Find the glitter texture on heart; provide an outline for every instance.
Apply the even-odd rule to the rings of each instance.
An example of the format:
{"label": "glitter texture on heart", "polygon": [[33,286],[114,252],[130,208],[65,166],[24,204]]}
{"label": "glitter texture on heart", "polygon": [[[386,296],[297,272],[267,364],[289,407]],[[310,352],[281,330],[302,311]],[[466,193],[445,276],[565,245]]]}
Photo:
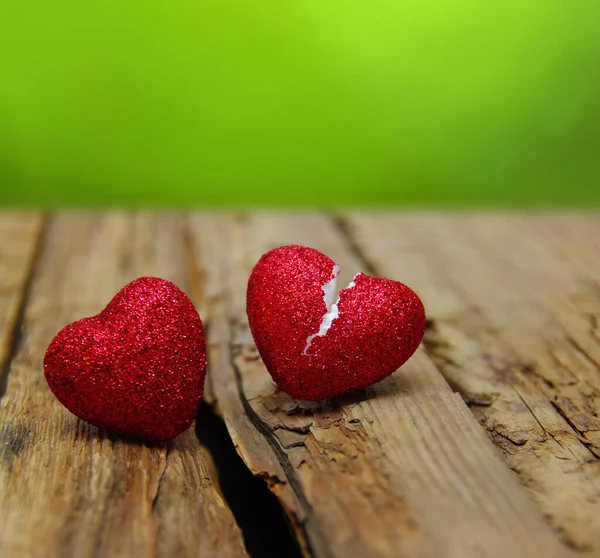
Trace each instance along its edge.
{"label": "glitter texture on heart", "polygon": [[279,247],[262,256],[255,266],[249,279],[247,293],[247,312],[251,331],[261,358],[279,388],[295,398],[313,401],[334,397],[355,390],[365,388],[384,379],[407,361],[421,343],[425,329],[425,310],[419,297],[407,286],[397,281],[358,274],[347,288],[340,291],[338,301],[332,302],[338,267],[329,257],[309,247],[293,245]]}
{"label": "glitter texture on heart", "polygon": [[44,360],[44,371],[48,385],[59,401],[74,414],[86,422],[119,434],[150,441],[163,441],[173,438],[188,428],[196,417],[202,396],[207,363],[205,341],[201,319],[191,300],[172,282],[154,277],[142,277],[125,286],[100,314],[74,322],[60,331],[49,345]]}

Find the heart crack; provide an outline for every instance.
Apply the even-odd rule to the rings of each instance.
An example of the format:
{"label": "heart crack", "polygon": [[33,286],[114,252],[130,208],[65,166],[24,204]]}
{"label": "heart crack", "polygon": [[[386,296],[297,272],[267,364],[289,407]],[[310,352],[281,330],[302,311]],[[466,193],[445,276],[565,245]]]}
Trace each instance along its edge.
{"label": "heart crack", "polygon": [[[318,332],[307,337],[306,341],[306,345],[303,352],[304,355],[308,355],[308,351],[312,343],[315,338],[325,336],[331,327],[334,321],[339,315],[339,310],[338,306],[340,299],[341,292],[351,288],[355,286],[355,279],[360,273],[356,274],[353,279],[346,288],[337,293],[337,282],[340,270],[339,265],[334,265],[332,272],[333,278],[322,286],[324,293],[324,299],[326,306],[326,311],[322,319]],[[338,295],[336,300],[336,292]]]}

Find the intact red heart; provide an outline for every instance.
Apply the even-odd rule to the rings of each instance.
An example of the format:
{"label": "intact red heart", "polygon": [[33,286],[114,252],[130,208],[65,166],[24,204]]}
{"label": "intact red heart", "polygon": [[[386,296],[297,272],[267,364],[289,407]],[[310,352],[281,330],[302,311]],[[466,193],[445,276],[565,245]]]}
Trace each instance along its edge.
{"label": "intact red heart", "polygon": [[59,332],[48,347],[44,360],[45,376],[52,392],[67,409],[86,422],[119,434],[152,441],[162,441],[173,438],[188,428],[196,417],[202,396],[207,362],[202,322],[191,300],[173,283],[156,277],[142,277],[125,286],[100,314],[74,322]]}
{"label": "intact red heart", "polygon": [[251,331],[261,358],[279,388],[295,398],[314,401],[332,397],[369,386],[384,379],[407,361],[421,343],[425,328],[425,310],[419,297],[407,286],[397,281],[358,274],[349,288],[339,291],[338,314],[334,319],[329,313],[330,328],[326,329],[323,319],[327,312],[324,286],[334,278],[338,268],[329,257],[311,248],[293,245],[280,247],[265,254],[255,266],[249,279],[247,293],[247,312]]}

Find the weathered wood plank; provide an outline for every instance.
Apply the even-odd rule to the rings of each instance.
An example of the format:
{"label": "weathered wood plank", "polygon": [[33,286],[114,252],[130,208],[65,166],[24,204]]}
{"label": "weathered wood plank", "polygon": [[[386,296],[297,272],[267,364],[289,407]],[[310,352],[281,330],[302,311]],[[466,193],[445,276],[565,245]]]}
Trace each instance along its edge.
{"label": "weathered wood plank", "polygon": [[[330,255],[342,268],[342,284],[364,267],[347,246],[340,231],[326,217],[311,215],[265,215],[257,216],[201,216],[192,219],[193,248],[210,308],[209,354],[213,388],[218,407],[244,460],[255,473],[265,476],[283,502],[309,554],[331,557],[429,556],[434,557],[501,556],[562,556],[568,553],[504,463],[458,394],[454,394],[426,354],[421,350],[401,370],[377,386],[341,400],[308,405],[293,400],[276,390],[257,354],[245,319],[245,287],[251,269],[262,253],[280,244],[297,243],[310,245]],[[420,292],[420,283],[411,283]]]}
{"label": "weathered wood plank", "polygon": [[[210,326],[206,332],[209,368],[207,400],[224,419],[236,450],[254,474],[264,478],[281,502],[295,531],[299,544],[307,555],[311,554],[309,541],[306,536],[306,528],[311,532],[312,544],[322,540],[318,527],[306,515],[297,495],[286,482],[285,464],[279,461],[268,438],[257,434],[256,430],[261,424],[247,406],[247,401],[238,394],[238,381],[232,361],[232,330],[229,320],[244,320],[246,306],[239,306],[239,295],[235,298],[229,298],[229,287],[245,289],[243,276],[231,276],[230,259],[243,257],[247,245],[233,242],[230,219],[220,215],[203,214],[189,220],[189,243],[190,255],[195,263],[190,266],[196,273],[195,291],[204,295],[205,306],[211,317]],[[230,285],[232,280],[237,280],[237,286]]]}
{"label": "weathered wood plank", "polygon": [[7,390],[1,402],[2,447],[0,467],[0,555],[28,557],[47,556],[137,556],[199,556],[240,557],[246,555],[240,531],[213,482],[199,444],[192,429],[168,444],[147,445],[109,435],[76,419],[57,402],[46,385],[42,365],[43,353],[54,334],[68,322],[100,311],[119,288],[139,275],[159,275],[187,288],[187,265],[180,219],[176,216],[130,215],[121,213],[106,215],[62,215],[51,219],[30,291],[29,301],[25,310],[23,336],[11,367]]}
{"label": "weathered wood plank", "polygon": [[2,376],[6,373],[12,353],[12,347],[16,343],[18,335],[18,320],[25,296],[28,281],[38,245],[43,222],[43,217],[39,214],[28,214],[0,213],[0,386],[4,385]]}
{"label": "weathered wood plank", "polygon": [[479,214],[401,214],[347,215],[348,234],[376,271],[413,284],[423,296],[432,325],[425,337],[428,352],[451,385],[460,392],[526,487],[568,545],[579,551],[600,556],[600,385],[600,337],[597,330],[600,313],[600,216],[588,214],[557,215]]}

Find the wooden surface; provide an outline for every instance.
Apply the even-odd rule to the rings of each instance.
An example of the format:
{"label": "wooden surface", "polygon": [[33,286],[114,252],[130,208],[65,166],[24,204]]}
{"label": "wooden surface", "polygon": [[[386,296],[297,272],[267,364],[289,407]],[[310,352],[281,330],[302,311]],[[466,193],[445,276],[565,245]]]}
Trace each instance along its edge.
{"label": "wooden surface", "polygon": [[[218,214],[164,215],[114,213],[108,214],[0,215],[0,370],[3,390],[0,405],[0,556],[247,556],[243,541],[254,556],[282,556],[266,549],[273,523],[257,506],[253,527],[266,544],[251,547],[249,527],[233,497],[225,498],[228,479],[219,459],[200,443],[192,428],[171,443],[151,446],[104,433],[77,420],[54,399],[43,378],[42,356],[53,335],[70,321],[99,312],[122,285],[140,275],[156,275],[175,281],[196,301],[206,328],[210,355],[206,399],[225,422],[231,440],[249,470],[278,498],[302,555],[318,557],[475,557],[600,556],[600,216],[585,214],[447,214],[389,213],[328,215],[312,214]],[[406,365],[379,385],[339,399],[312,404],[295,401],[275,388],[254,347],[245,318],[245,285],[253,265],[263,252],[288,242],[306,244],[325,252],[340,265],[342,286],[360,271],[403,281],[420,293],[428,312],[428,327],[423,345]]]}
{"label": "wooden surface", "polygon": [[[170,443],[152,446],[116,438],[78,421],[55,400],[43,378],[42,357],[49,342],[61,327],[80,317],[97,313],[122,285],[140,275],[161,275],[187,288],[185,256],[178,219],[170,217],[90,216],[71,215],[49,219],[28,288],[11,288],[7,295],[16,300],[8,306],[24,305],[22,334],[13,349],[7,388],[0,406],[1,442],[0,495],[0,556],[208,556],[239,557],[246,556],[240,531],[213,482],[206,460],[192,429]],[[2,258],[2,269],[31,267],[30,262],[38,236],[36,223],[26,227],[17,223],[15,227],[3,226],[0,246],[9,246],[15,237],[29,235],[29,243],[23,238],[15,261]]]}

